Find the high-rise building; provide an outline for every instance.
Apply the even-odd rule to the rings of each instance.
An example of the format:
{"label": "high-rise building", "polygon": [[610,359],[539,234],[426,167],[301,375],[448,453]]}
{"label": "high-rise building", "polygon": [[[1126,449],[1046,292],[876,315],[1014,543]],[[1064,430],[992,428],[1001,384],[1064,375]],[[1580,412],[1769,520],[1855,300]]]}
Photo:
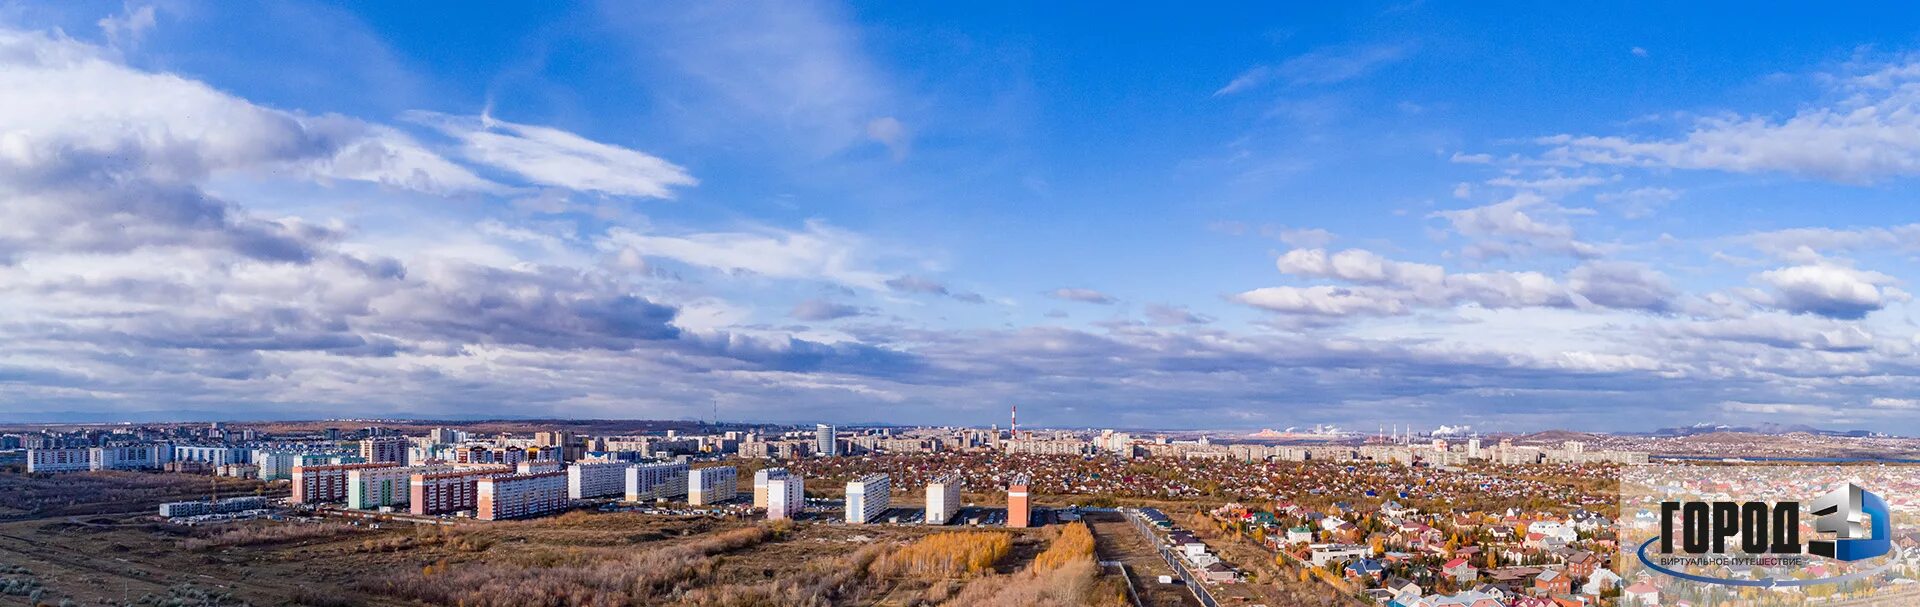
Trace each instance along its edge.
{"label": "high-rise building", "polygon": [[783,475],[768,480],[767,489],[767,516],[769,520],[791,519],[804,510],[804,494],[803,479],[796,475]]}
{"label": "high-rise building", "polygon": [[430,431],[429,435],[430,441],[436,444],[450,445],[462,443],[466,441],[466,432],[450,428],[435,428]]}
{"label": "high-rise building", "polygon": [[820,456],[831,457],[840,455],[835,427],[827,424],[817,424],[815,431],[815,454]]}
{"label": "high-rise building", "polygon": [[769,497],[769,484],[772,480],[786,477],[788,473],[786,468],[763,468],[755,472],[753,491],[753,503],[755,507],[765,508],[769,507],[768,503]]}
{"label": "high-rise building", "polygon": [[28,450],[27,469],[28,473],[75,472],[90,470],[90,451],[84,448],[54,449],[33,448]]}
{"label": "high-rise building", "polygon": [[622,494],[624,490],[626,463],[618,461],[577,462],[567,468],[568,478],[568,496],[572,499],[582,499],[618,495]]}
{"label": "high-rise building", "polygon": [[514,474],[512,467],[492,465],[476,467],[462,467],[452,471],[429,474],[413,474],[409,480],[409,512],[416,515],[426,515],[441,514],[473,509],[477,506],[478,481],[484,478]]}
{"label": "high-rise building", "polygon": [[849,482],[846,487],[845,508],[845,522],[852,524],[863,524],[872,520],[890,507],[890,480],[885,474],[871,474]]}
{"label": "high-rise building", "polygon": [[475,517],[481,520],[500,520],[536,516],[562,510],[567,506],[567,486],[566,473],[557,471],[533,474],[517,474],[482,478],[477,482]]}
{"label": "high-rise building", "polygon": [[399,467],[397,463],[360,463],[354,464],[306,466],[293,467],[291,484],[292,492],[290,503],[307,504],[340,501],[348,497],[349,475],[353,470],[393,467]]}
{"label": "high-rise building", "polygon": [[584,446],[570,431],[542,431],[535,434],[535,446],[540,448],[542,452],[550,452],[554,454],[553,459],[557,461],[573,461],[579,459],[584,453]]}
{"label": "high-rise building", "polygon": [[688,502],[692,505],[712,505],[732,499],[737,495],[738,489],[737,470],[731,466],[720,466],[690,470],[688,477]]}
{"label": "high-rise building", "polygon": [[357,509],[376,509],[388,506],[403,506],[408,504],[411,495],[410,482],[415,474],[434,474],[453,470],[452,466],[436,465],[437,466],[381,467],[352,469],[348,471],[346,507]]}
{"label": "high-rise building", "polygon": [[626,468],[625,501],[630,502],[652,501],[685,495],[689,466],[685,461],[633,465]]}
{"label": "high-rise building", "polygon": [[943,525],[957,513],[960,506],[962,490],[962,481],[957,473],[947,473],[937,478],[926,486],[926,504],[924,522],[928,524]]}
{"label": "high-rise building", "polygon": [[1007,511],[1006,526],[1010,528],[1025,528],[1030,527],[1029,480],[1026,476],[1021,475],[1014,477],[1009,485],[1007,497]]}
{"label": "high-rise building", "polygon": [[366,438],[360,441],[360,456],[368,463],[390,463],[405,464],[407,460],[407,451],[409,443],[404,437],[392,436]]}

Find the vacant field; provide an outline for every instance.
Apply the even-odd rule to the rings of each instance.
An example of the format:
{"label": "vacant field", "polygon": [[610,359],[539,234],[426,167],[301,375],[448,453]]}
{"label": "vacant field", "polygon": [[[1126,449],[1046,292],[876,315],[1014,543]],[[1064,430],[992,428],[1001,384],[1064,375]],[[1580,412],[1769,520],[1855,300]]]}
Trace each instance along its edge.
{"label": "vacant field", "polygon": [[[1096,541],[1085,529],[1062,526],[1026,530],[962,527],[770,523],[737,518],[577,512],[539,520],[442,526],[333,517],[249,521],[191,527],[162,522],[148,513],[155,502],[192,497],[192,487],[213,482],[209,477],[147,474],[42,476],[0,475],[0,485],[26,491],[20,516],[0,522],[0,605],[195,605],[199,606],[500,605],[592,606],[637,604],[694,607],[773,605],[925,607],[995,604],[1120,606],[1126,604],[1119,576],[1094,566]],[[81,499],[73,484],[96,489],[119,481],[105,499]]]}
{"label": "vacant field", "polygon": [[257,480],[193,475],[119,471],[102,471],[53,475],[36,475],[0,473],[0,520],[118,513],[153,512],[161,502],[206,499],[217,493],[221,497],[252,495],[278,496],[288,493],[284,485],[272,486]]}

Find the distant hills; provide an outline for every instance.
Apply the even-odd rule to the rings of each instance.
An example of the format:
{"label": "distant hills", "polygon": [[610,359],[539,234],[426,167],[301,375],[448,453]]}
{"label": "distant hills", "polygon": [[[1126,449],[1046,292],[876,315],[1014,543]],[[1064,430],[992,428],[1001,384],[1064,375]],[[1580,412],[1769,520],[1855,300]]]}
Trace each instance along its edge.
{"label": "distant hills", "polygon": [[1645,435],[1654,436],[1675,436],[1679,437],[1719,433],[1740,433],[1770,435],[1779,435],[1801,433],[1825,436],[1848,437],[1871,437],[1888,435],[1865,430],[1834,430],[1822,429],[1804,425],[1790,425],[1771,423],[1764,423],[1751,426],[1740,426],[1701,423],[1689,426],[1659,429]]}

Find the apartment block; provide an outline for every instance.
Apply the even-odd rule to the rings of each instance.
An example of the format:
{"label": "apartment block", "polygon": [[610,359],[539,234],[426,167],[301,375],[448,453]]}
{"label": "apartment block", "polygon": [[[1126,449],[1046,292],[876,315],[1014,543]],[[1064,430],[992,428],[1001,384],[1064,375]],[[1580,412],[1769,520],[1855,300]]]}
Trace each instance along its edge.
{"label": "apartment block", "polygon": [[619,495],[624,492],[627,463],[614,461],[576,463],[567,468],[568,480],[568,495],[570,499],[583,499]]}
{"label": "apartment block", "polygon": [[685,496],[689,466],[684,462],[665,462],[650,464],[638,464],[626,468],[625,501],[637,502]]}
{"label": "apartment block", "polygon": [[845,508],[846,522],[852,524],[863,524],[870,521],[890,507],[890,480],[885,474],[871,474],[849,482],[846,487]]}
{"label": "apartment block", "polygon": [[711,505],[727,501],[737,496],[738,490],[737,470],[731,466],[718,466],[691,470],[688,477],[688,502],[692,505]]}
{"label": "apartment block", "polygon": [[477,485],[476,518],[490,521],[537,516],[563,510],[568,506],[566,473],[559,471],[534,474],[520,474],[482,478]]}
{"label": "apartment block", "polygon": [[955,473],[947,473],[930,482],[926,488],[926,504],[924,522],[933,525],[943,525],[955,515],[961,505],[962,483],[960,476]]}
{"label": "apartment block", "polygon": [[215,514],[221,514],[269,508],[267,497],[248,496],[212,501],[193,501],[164,503],[159,506],[159,516],[171,518]]}
{"label": "apartment block", "polygon": [[367,463],[394,463],[403,464],[407,463],[407,453],[410,443],[406,438],[395,436],[366,438],[360,441],[360,455]]}
{"label": "apartment block", "polygon": [[784,468],[763,468],[755,472],[753,488],[753,506],[761,508],[768,508],[769,490],[769,482],[774,479],[787,477],[788,471]]}
{"label": "apartment block", "polygon": [[451,471],[423,474],[413,474],[408,481],[409,495],[408,504],[410,513],[417,515],[435,515],[474,509],[478,502],[478,482],[484,478],[513,474],[513,469],[506,466],[455,466]]}
{"label": "apartment block", "polygon": [[71,449],[29,449],[27,456],[27,473],[51,473],[88,471],[91,467],[91,455],[89,449],[81,448]]}
{"label": "apartment block", "polygon": [[803,511],[805,503],[803,479],[796,475],[782,475],[767,481],[767,519],[773,520],[791,519]]}
{"label": "apartment block", "polygon": [[223,446],[191,445],[173,445],[169,461],[192,462],[200,462],[211,468],[233,463],[250,463],[252,452],[246,448]]}
{"label": "apartment block", "polygon": [[361,463],[350,464],[307,466],[296,466],[292,472],[292,495],[289,502],[296,504],[311,504],[342,501],[347,498],[350,472],[356,470],[392,467],[398,467],[393,463]]}
{"label": "apartment block", "polygon": [[89,450],[89,468],[93,470],[113,470],[160,469],[171,454],[171,450],[165,445],[139,445],[135,446],[96,447]]}
{"label": "apartment block", "polygon": [[405,466],[370,468],[350,470],[348,474],[348,494],[346,500],[347,507],[357,509],[376,509],[389,506],[404,506],[410,502],[410,479],[417,474],[433,474],[452,471],[454,467],[447,465],[431,465],[427,466]]}

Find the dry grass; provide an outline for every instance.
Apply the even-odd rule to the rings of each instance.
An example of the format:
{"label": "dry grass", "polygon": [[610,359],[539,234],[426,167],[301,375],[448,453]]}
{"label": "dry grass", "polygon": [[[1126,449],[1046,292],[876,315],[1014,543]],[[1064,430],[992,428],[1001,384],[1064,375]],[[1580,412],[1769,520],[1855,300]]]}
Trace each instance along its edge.
{"label": "dry grass", "polygon": [[949,532],[929,535],[873,563],[872,573],[883,576],[950,577],[972,576],[991,571],[994,565],[1009,554],[1012,548],[1011,534],[1002,532]]}
{"label": "dry grass", "polygon": [[579,547],[506,555],[480,562],[456,563],[444,561],[427,566],[418,572],[399,575],[369,585],[368,589],[392,596],[440,604],[455,604],[467,607],[596,607],[656,603],[713,572],[716,563],[713,556],[753,546],[775,538],[787,530],[785,526],[763,525],[712,534],[671,546],[645,551]]}
{"label": "dry grass", "polygon": [[336,523],[312,523],[308,524],[281,524],[258,526],[251,526],[220,531],[208,536],[182,540],[180,544],[183,549],[198,551],[227,547],[293,543],[307,540],[333,538],[358,532],[364,528]]}
{"label": "dry grass", "polygon": [[985,577],[968,584],[957,594],[942,604],[949,607],[960,607],[976,605],[1016,605],[1046,607],[1124,607],[1127,603],[1124,589],[1113,579],[1102,579],[1094,555],[1094,539],[1085,524],[1073,523],[1063,528],[1046,551],[1037,556],[1031,567],[1019,573]]}

